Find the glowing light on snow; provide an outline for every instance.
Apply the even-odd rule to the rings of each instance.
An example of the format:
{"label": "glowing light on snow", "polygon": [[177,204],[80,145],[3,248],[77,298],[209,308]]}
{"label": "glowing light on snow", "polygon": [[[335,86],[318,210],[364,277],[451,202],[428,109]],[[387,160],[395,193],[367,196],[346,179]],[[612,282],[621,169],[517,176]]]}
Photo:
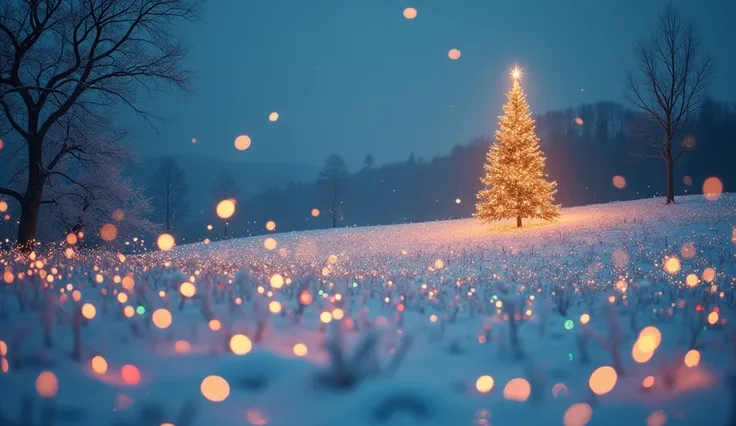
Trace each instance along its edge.
{"label": "glowing light on snow", "polygon": [[264,247],[268,250],[272,250],[276,249],[278,245],[277,241],[273,238],[269,237],[264,240]]}
{"label": "glowing light on snow", "polygon": [[653,343],[655,350],[661,343],[662,338],[661,333],[656,327],[652,326],[648,326],[640,331],[638,339],[640,340],[644,338],[649,338]]}
{"label": "glowing light on snow", "polygon": [[101,375],[106,373],[108,368],[107,361],[103,357],[98,355],[98,356],[93,357],[90,363],[92,370],[96,373]]}
{"label": "glowing light on snow", "polygon": [[35,385],[38,393],[40,397],[47,398],[51,398],[55,396],[58,390],[58,380],[56,376],[52,372],[48,371],[44,371],[37,377]]}
{"label": "glowing light on snow", "polygon": [[603,395],[611,391],[615,386],[618,378],[615,369],[609,366],[603,366],[595,370],[591,375],[589,381],[589,385],[592,391],[597,395]]}
{"label": "glowing light on snow", "polygon": [[174,237],[170,234],[166,233],[163,233],[158,236],[157,240],[157,244],[158,248],[162,251],[168,251],[172,250],[175,245],[175,241]]}
{"label": "glowing light on snow", "polygon": [[250,352],[252,348],[252,343],[250,339],[246,336],[242,334],[237,334],[232,336],[229,343],[230,348],[233,353],[237,355],[244,355]]}
{"label": "glowing light on snow", "polygon": [[219,218],[224,219],[228,219],[234,215],[236,207],[236,203],[234,199],[230,198],[231,199],[226,199],[219,202],[216,207],[216,213]]}
{"label": "glowing light on snow", "polygon": [[172,316],[168,309],[163,308],[159,308],[153,312],[152,317],[152,321],[156,327],[161,329],[165,329],[169,327],[172,323]]}
{"label": "glowing light on snow", "polygon": [[320,320],[321,322],[326,324],[332,321],[332,314],[329,312],[325,311],[320,314]]}
{"label": "glowing light on snow", "polygon": [[417,11],[414,7],[409,7],[404,9],[403,14],[404,17],[409,20],[415,19],[417,15]]}
{"label": "glowing light on snow", "polygon": [[234,145],[237,150],[243,151],[248,149],[251,145],[251,139],[249,136],[245,135],[241,135],[236,138],[234,142]]}
{"label": "glowing light on snow", "polygon": [[460,58],[461,54],[460,50],[453,48],[448,53],[448,57],[452,60],[456,60]]}
{"label": "glowing light on snow", "polygon": [[615,176],[614,176],[612,180],[613,186],[617,188],[618,189],[622,189],[626,187],[626,181],[624,177],[619,175]]}
{"label": "glowing light on snow", "polygon": [[342,309],[338,308],[337,308],[332,311],[332,317],[336,320],[341,320],[344,316],[344,312]]}
{"label": "glowing light on snow", "polygon": [[216,319],[213,319],[208,322],[208,326],[212,331],[216,332],[220,330],[222,325],[220,321]]}
{"label": "glowing light on snow", "polygon": [[276,122],[279,118],[279,113],[277,112],[271,112],[269,115],[269,121],[274,122]]}
{"label": "glowing light on snow", "polygon": [[137,367],[131,364],[126,364],[121,369],[121,377],[124,383],[128,385],[137,385],[140,381],[141,377],[140,372]]}
{"label": "glowing light on snow", "polygon": [[191,345],[188,341],[182,340],[180,340],[175,342],[174,348],[175,352],[179,353],[180,354],[188,354],[191,350]]}
{"label": "glowing light on snow", "polygon": [[694,349],[687,352],[684,359],[685,365],[688,367],[694,367],[698,365],[700,361],[700,352]]}
{"label": "glowing light on snow", "polygon": [[679,272],[681,269],[681,264],[680,260],[676,257],[670,257],[665,259],[664,266],[664,270],[671,274],[675,274]]}
{"label": "glowing light on snow", "polygon": [[529,396],[531,392],[531,387],[529,383],[526,379],[522,378],[514,378],[508,382],[504,388],[503,393],[503,397],[506,399],[515,401],[520,402],[524,402]]}
{"label": "glowing light on snow", "polygon": [[570,406],[565,412],[563,416],[563,426],[584,426],[591,420],[592,416],[592,408],[589,404],[585,403],[577,403]]}
{"label": "glowing light on snow", "polygon": [[437,259],[434,263],[434,268],[437,269],[441,269],[444,267],[444,263],[441,259]]}
{"label": "glowing light on snow", "polygon": [[229,396],[230,390],[229,384],[223,377],[212,375],[207,377],[201,382],[200,389],[203,396],[208,400],[214,402],[222,402]]}
{"label": "glowing light on snow", "polygon": [[130,291],[134,288],[135,282],[133,276],[129,275],[126,275],[126,276],[122,278],[121,284],[123,288]]}
{"label": "glowing light on snow", "polygon": [[267,222],[265,226],[268,231],[274,231],[276,227],[276,223],[272,220],[271,220]]}
{"label": "glowing light on snow", "polygon": [[580,316],[580,322],[581,324],[585,324],[589,323],[590,319],[590,315],[586,313],[585,313]]}
{"label": "glowing light on snow", "polygon": [[307,355],[308,353],[308,349],[306,345],[301,343],[298,343],[294,345],[293,349],[293,353],[298,356],[303,357]]}
{"label": "glowing light on snow", "polygon": [[476,382],[476,388],[479,392],[484,393],[489,393],[492,389],[494,384],[494,380],[491,376],[487,375],[483,375],[478,378]]}
{"label": "glowing light on snow", "polygon": [[76,235],[73,233],[69,233],[68,235],[67,233],[66,240],[67,244],[71,245],[75,245],[76,244],[78,240]]}
{"label": "glowing light on snow", "polygon": [[311,211],[311,216],[316,217],[318,217],[320,214],[320,210],[316,208],[313,208]]}
{"label": "glowing light on snow", "polygon": [[284,279],[282,275],[280,274],[274,274],[270,279],[270,285],[275,289],[281,289],[284,284]]}
{"label": "glowing light on snow", "polygon": [[196,292],[196,287],[190,282],[186,281],[181,284],[179,288],[180,293],[185,297],[189,298],[194,296]]}
{"label": "glowing light on snow", "polygon": [[276,301],[271,301],[269,304],[269,311],[274,314],[277,314],[281,312],[282,308],[282,306],[280,302]]}
{"label": "glowing light on snow", "polygon": [[624,250],[620,249],[616,249],[613,251],[612,258],[613,262],[616,267],[621,268],[625,267],[629,261],[629,255]]}
{"label": "glowing light on snow", "polygon": [[105,241],[113,241],[117,236],[117,229],[114,224],[107,223],[101,227],[99,234],[101,239]]}
{"label": "glowing light on snow", "polygon": [[81,312],[84,317],[89,320],[93,319],[94,318],[96,314],[96,310],[95,306],[90,303],[85,303],[82,307]]}
{"label": "glowing light on snow", "polygon": [[704,181],[702,189],[706,199],[710,201],[714,201],[719,199],[723,191],[723,184],[719,178],[715,177],[709,177]]}

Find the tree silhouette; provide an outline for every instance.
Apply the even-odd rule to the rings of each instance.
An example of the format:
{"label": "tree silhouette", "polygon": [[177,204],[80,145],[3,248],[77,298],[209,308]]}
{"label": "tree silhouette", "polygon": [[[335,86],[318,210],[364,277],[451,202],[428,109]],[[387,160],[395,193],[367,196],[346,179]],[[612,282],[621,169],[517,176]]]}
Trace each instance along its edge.
{"label": "tree silhouette", "polygon": [[64,158],[79,155],[82,151],[74,144],[52,142],[68,128],[59,130],[59,125],[65,121],[76,133],[91,123],[104,122],[106,112],[115,105],[123,105],[150,119],[150,115],[135,105],[135,98],[141,88],[154,92],[169,86],[186,89],[189,74],[180,65],[186,49],[167,31],[177,21],[193,19],[197,12],[198,0],[110,0],[98,1],[76,0],[32,0],[24,1],[2,0],[0,4],[0,110],[14,134],[26,148],[19,173],[25,177],[23,188],[0,187],[0,193],[16,199],[21,207],[17,244],[29,250],[36,237],[37,224],[46,184],[52,175],[60,176],[54,167]]}
{"label": "tree silhouette", "polygon": [[153,194],[154,207],[156,212],[156,216],[163,222],[165,232],[170,233],[177,223],[188,214],[187,194],[188,188],[186,181],[186,176],[184,170],[180,168],[173,158],[167,157],[162,161],[152,179],[150,187]]}
{"label": "tree silhouette", "polygon": [[673,153],[673,144],[692,116],[699,108],[704,98],[707,80],[712,71],[712,62],[709,55],[701,56],[701,40],[695,24],[685,22],[675,7],[670,4],[660,16],[658,28],[648,39],[640,41],[636,50],[639,66],[639,78],[635,78],[630,72],[627,78],[629,100],[646,114],[648,118],[663,134],[659,135],[651,130],[651,126],[643,126],[639,128],[643,141],[648,149],[639,154],[643,157],[661,158],[665,163],[666,171],[666,204],[674,203],[674,165],[684,152],[693,148],[687,143],[683,143],[677,153]]}
{"label": "tree silhouette", "polygon": [[333,154],[327,158],[325,164],[321,170],[319,177],[323,187],[324,191],[327,196],[327,207],[323,209],[332,219],[332,227],[336,229],[338,221],[344,219],[344,200],[346,184],[349,176],[348,166],[343,158],[337,154]]}

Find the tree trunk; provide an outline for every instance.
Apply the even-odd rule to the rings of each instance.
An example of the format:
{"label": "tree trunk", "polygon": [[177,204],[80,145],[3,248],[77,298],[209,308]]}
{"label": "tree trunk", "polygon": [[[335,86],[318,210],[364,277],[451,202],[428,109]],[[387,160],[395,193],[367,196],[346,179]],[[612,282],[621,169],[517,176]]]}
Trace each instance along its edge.
{"label": "tree trunk", "polygon": [[665,157],[666,167],[666,204],[670,204],[675,202],[674,193],[674,178],[673,173],[674,161],[671,154],[669,146]]}
{"label": "tree trunk", "polygon": [[37,224],[39,216],[45,181],[45,177],[42,168],[42,157],[41,142],[28,140],[29,164],[28,182],[21,206],[21,211],[17,243],[21,250],[26,252],[31,251],[36,239]]}
{"label": "tree trunk", "polygon": [[517,227],[522,227],[522,220],[521,216],[517,216]]}
{"label": "tree trunk", "polygon": [[334,215],[332,217],[332,228],[336,228],[337,217],[338,216]]}

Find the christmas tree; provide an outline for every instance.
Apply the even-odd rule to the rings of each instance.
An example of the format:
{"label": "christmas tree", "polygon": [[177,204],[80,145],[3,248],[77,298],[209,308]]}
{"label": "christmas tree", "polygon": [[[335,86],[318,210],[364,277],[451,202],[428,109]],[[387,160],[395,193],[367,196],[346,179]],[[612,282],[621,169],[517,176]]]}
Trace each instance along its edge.
{"label": "christmas tree", "polygon": [[539,147],[539,140],[535,133],[535,124],[523,90],[520,84],[521,71],[517,68],[512,71],[513,87],[507,95],[508,101],[503,107],[504,115],[499,118],[499,128],[496,132],[496,142],[491,145],[484,168],[487,173],[481,180],[485,187],[477,194],[478,201],[475,216],[485,223],[506,218],[517,218],[517,227],[522,227],[522,218],[539,218],[550,220],[559,216],[559,206],[553,202],[556,191],[556,182],[550,182],[545,179],[545,159]]}

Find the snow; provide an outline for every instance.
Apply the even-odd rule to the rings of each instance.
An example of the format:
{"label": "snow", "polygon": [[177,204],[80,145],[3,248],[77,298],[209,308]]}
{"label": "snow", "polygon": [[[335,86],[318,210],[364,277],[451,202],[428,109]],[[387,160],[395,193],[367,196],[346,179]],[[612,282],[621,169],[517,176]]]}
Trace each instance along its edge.
{"label": "snow", "polygon": [[[427,425],[539,425],[584,424],[589,410],[591,425],[725,424],[735,389],[727,384],[735,352],[730,326],[736,273],[736,195],[724,194],[714,202],[699,196],[680,197],[673,207],[654,199],[564,209],[558,223],[534,222],[518,231],[510,221],[487,227],[472,219],[389,226],[313,231],[180,246],[171,251],[121,258],[99,253],[82,253],[70,261],[57,253],[37,254],[45,265],[4,252],[5,272],[13,270],[14,281],[0,290],[0,340],[7,345],[8,372],[0,374],[0,424],[149,425]],[[597,396],[590,391],[589,377],[600,366],[613,366],[613,353],[620,353],[623,371],[610,393]],[[630,354],[641,328],[651,324],[661,332],[662,341],[649,362],[637,364]],[[230,389],[224,402],[210,402],[200,392],[201,381],[212,374],[226,379]],[[81,323],[81,360],[74,360],[74,313],[83,302],[96,306],[96,317]],[[34,382],[42,371],[52,371],[59,381],[54,398],[40,398]],[[238,357],[228,349],[229,336],[243,333],[253,344],[253,350]],[[158,330],[150,315],[162,307],[173,313],[173,325]],[[140,384],[125,384],[119,371],[128,363],[140,370]],[[701,363],[692,368],[682,364],[694,337]],[[192,276],[198,293],[184,301],[177,287]],[[493,389],[484,395],[475,388],[476,379],[485,374],[494,378]],[[108,369],[103,375],[93,371],[89,362],[96,354],[106,358]],[[51,291],[41,292],[40,268],[55,275]],[[117,281],[128,273],[135,277],[135,288],[126,291]],[[69,283],[82,294],[78,303],[60,289]],[[345,317],[323,325],[319,318],[325,311],[339,317],[338,307]],[[517,347],[512,344],[509,314],[516,313]],[[271,288],[270,277],[278,272],[287,280],[281,288]],[[520,392],[527,382],[532,393],[522,402],[509,399]],[[126,318],[123,307],[143,307],[146,312]],[[678,258],[680,270],[665,270],[667,257]],[[299,298],[307,290],[314,301],[300,310]],[[298,342],[307,346],[308,354],[299,358],[292,349]],[[191,345],[189,353],[179,353],[174,345],[184,339]],[[703,319],[717,308],[720,320],[712,326]],[[51,331],[52,347],[44,347],[44,323]],[[642,390],[642,380],[649,375],[656,379],[651,389]],[[278,315],[268,312],[272,300],[283,306]],[[263,246],[266,237],[277,239],[274,251]],[[694,287],[685,285],[691,272],[700,280]],[[222,325],[218,332],[207,327],[214,318]],[[129,300],[120,304],[115,293],[125,291]],[[569,309],[563,316],[558,310],[569,296]],[[591,315],[588,325],[579,320],[582,313]],[[36,268],[32,277],[17,273]],[[582,347],[590,359],[583,363]],[[715,277],[703,273],[713,267]]]}

